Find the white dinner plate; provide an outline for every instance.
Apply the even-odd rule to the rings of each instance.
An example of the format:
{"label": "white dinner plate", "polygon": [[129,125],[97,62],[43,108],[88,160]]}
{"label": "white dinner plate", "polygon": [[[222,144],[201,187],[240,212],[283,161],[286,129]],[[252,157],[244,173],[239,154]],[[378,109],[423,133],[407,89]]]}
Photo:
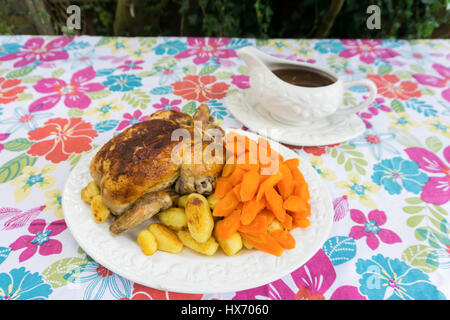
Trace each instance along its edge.
{"label": "white dinner plate", "polygon": [[[100,264],[121,276],[142,285],[166,291],[190,293],[215,293],[239,291],[263,285],[276,280],[292,272],[308,261],[321,247],[330,233],[333,221],[333,211],[332,202],[327,188],[323,181],[307,161],[300,159],[300,169],[308,183],[311,196],[311,225],[305,229],[297,228],[291,231],[296,241],[296,247],[291,250],[285,250],[280,258],[257,250],[242,249],[236,256],[228,257],[219,250],[215,255],[210,257],[199,254],[185,247],[180,254],[172,254],[160,251],[151,256],[144,256],[136,242],[137,233],[150,223],[144,224],[121,236],[112,236],[109,231],[109,220],[101,225],[94,222],[90,208],[80,197],[80,190],[92,180],[89,171],[90,161],[96,152],[92,152],[82,157],[70,174],[63,191],[62,204],[65,220],[75,239],[84,251]],[[271,146],[277,150],[286,159],[298,157],[295,152],[275,142],[271,142]],[[254,140],[258,138],[256,134],[234,129],[233,130]]]}

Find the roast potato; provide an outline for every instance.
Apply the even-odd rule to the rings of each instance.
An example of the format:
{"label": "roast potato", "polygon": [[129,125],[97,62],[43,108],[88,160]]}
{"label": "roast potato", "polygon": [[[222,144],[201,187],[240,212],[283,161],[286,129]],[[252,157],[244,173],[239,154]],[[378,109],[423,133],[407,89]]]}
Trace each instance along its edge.
{"label": "roast potato", "polygon": [[158,247],[158,245],[155,237],[149,230],[145,229],[141,231],[140,231],[137,237],[137,242],[140,247],[142,251],[145,255],[152,255],[157,251]]}
{"label": "roast potato", "polygon": [[159,250],[171,253],[178,253],[182,250],[183,246],[182,242],[180,241],[175,233],[167,227],[161,224],[157,223],[153,223],[148,226],[148,230],[153,234],[156,239],[157,245],[158,250]]}
{"label": "roast potato", "polygon": [[242,249],[243,245],[242,238],[238,232],[235,232],[230,238],[223,240],[217,240],[221,248],[227,256],[232,256],[236,254]]}
{"label": "roast potato", "polygon": [[102,223],[106,221],[110,214],[110,211],[103,202],[102,199],[101,195],[97,195],[92,198],[91,203],[91,209],[94,219],[94,221],[98,223]]}
{"label": "roast potato", "polygon": [[182,208],[177,208],[173,207],[159,213],[158,216],[161,223],[170,228],[174,230],[180,230],[183,228],[187,227],[187,217],[184,209]]}
{"label": "roast potato", "polygon": [[189,195],[184,195],[180,197],[179,197],[177,201],[177,203],[178,207],[183,208],[185,207],[186,202]]}
{"label": "roast potato", "polygon": [[100,190],[96,183],[93,181],[91,181],[88,185],[81,190],[81,197],[86,203],[91,204],[92,200],[95,196],[100,195]]}
{"label": "roast potato", "polygon": [[208,200],[209,207],[213,210],[220,201],[222,199],[214,197],[213,193],[212,195],[208,196],[207,200]]}
{"label": "roast potato", "polygon": [[195,251],[205,255],[210,256],[214,255],[217,250],[219,246],[214,237],[210,237],[206,242],[202,243],[197,242],[191,235],[189,231],[185,230],[181,230],[177,232],[178,237],[185,246]]}
{"label": "roast potato", "polygon": [[191,235],[197,242],[204,243],[211,237],[214,226],[214,222],[208,202],[204,196],[196,193],[193,193],[188,196],[185,206],[185,211],[187,218],[187,223],[189,231]]}

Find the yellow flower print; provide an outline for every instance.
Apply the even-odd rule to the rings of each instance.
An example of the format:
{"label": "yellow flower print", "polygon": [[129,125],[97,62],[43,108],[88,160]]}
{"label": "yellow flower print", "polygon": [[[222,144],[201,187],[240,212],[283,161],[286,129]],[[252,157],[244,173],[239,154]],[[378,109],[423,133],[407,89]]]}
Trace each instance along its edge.
{"label": "yellow flower print", "polygon": [[322,158],[318,157],[310,157],[309,160],[313,168],[318,172],[321,177],[327,180],[331,181],[336,179],[336,175],[335,174],[332,170],[325,168],[322,167],[323,163],[323,162]]}
{"label": "yellow flower print", "polygon": [[151,50],[141,45],[137,48],[129,47],[131,48],[127,49],[128,53],[132,56],[137,59],[143,59],[147,53],[149,53]]}
{"label": "yellow flower print", "polygon": [[103,101],[99,102],[98,106],[92,107],[86,112],[86,115],[90,115],[97,114],[99,115],[97,117],[99,121],[104,121],[108,119],[113,112],[115,112],[119,111],[123,109],[123,105],[118,103],[117,102],[117,98],[115,98],[107,102],[108,101]]}
{"label": "yellow flower print", "polygon": [[404,130],[407,131],[411,128],[416,128],[420,126],[420,124],[409,119],[409,115],[405,112],[400,112],[402,113],[387,113],[388,117],[392,120],[389,125],[389,127],[396,127]]}
{"label": "yellow flower print", "polygon": [[31,191],[34,186],[40,189],[48,189],[54,186],[56,178],[52,176],[46,176],[50,173],[56,169],[56,165],[46,165],[38,172],[37,168],[33,166],[27,166],[22,169],[22,174],[9,183],[14,186],[20,186],[14,192],[14,196],[15,202],[19,202],[27,198]]}
{"label": "yellow flower print", "polygon": [[129,43],[129,39],[125,38],[117,38],[108,42],[107,45],[111,50],[112,53],[114,54],[118,53],[121,49],[129,50],[132,48],[130,44]]}
{"label": "yellow flower print", "polygon": [[349,173],[347,177],[349,181],[341,181],[336,183],[336,186],[346,190],[345,193],[349,200],[353,200],[358,199],[360,203],[370,208],[375,209],[376,207],[375,201],[367,193],[377,193],[381,188],[375,184],[371,182],[367,182],[361,183],[361,179],[360,176],[352,172],[353,173]]}
{"label": "yellow flower print", "polygon": [[287,49],[291,49],[292,47],[286,40],[278,39],[272,39],[268,41],[268,46],[273,48],[278,52],[283,52],[283,50]]}
{"label": "yellow flower print", "polygon": [[432,132],[436,132],[442,134],[444,137],[449,138],[450,138],[450,125],[445,123],[440,119],[435,117],[430,121],[423,122],[429,126],[428,129]]}
{"label": "yellow flower print", "polygon": [[60,190],[56,189],[52,190],[51,190],[44,193],[45,198],[49,199],[50,201],[46,203],[45,202],[45,207],[44,211],[48,211],[54,209],[53,213],[57,218],[64,219],[63,215],[61,201],[62,198]]}
{"label": "yellow flower print", "polygon": [[295,51],[297,55],[298,56],[305,59],[309,59],[313,57],[312,56],[311,54],[314,50],[312,46],[312,42],[309,40],[297,40],[296,42],[298,43],[298,47],[294,48]]}

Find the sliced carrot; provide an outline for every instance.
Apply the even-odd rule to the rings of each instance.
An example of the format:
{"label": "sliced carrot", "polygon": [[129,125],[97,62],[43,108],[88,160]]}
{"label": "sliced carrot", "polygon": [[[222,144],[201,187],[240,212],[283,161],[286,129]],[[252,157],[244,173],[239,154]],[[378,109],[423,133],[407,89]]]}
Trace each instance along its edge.
{"label": "sliced carrot", "polygon": [[285,159],[284,164],[287,165],[290,170],[294,170],[294,169],[299,167],[300,162],[299,158],[292,158],[287,160],[286,161]]}
{"label": "sliced carrot", "polygon": [[310,222],[308,218],[303,218],[305,219],[301,219],[297,221],[296,222],[295,224],[299,227],[304,228],[308,227],[310,224]]}
{"label": "sliced carrot", "polygon": [[283,223],[286,215],[286,211],[283,207],[283,201],[282,197],[276,192],[276,190],[272,187],[265,189],[265,195],[267,203],[268,208],[273,212],[275,216],[279,221]]}
{"label": "sliced carrot", "polygon": [[234,211],[223,219],[217,222],[215,228],[215,234],[218,240],[225,240],[230,238],[233,234],[237,232],[240,226],[240,219],[241,211],[242,210],[236,209]]}
{"label": "sliced carrot", "polygon": [[261,215],[257,215],[250,224],[246,225],[241,224],[238,230],[242,233],[251,234],[260,234],[266,232],[267,226],[267,221],[265,217]]}
{"label": "sliced carrot", "polygon": [[266,204],[265,198],[260,199],[262,200],[257,201],[256,199],[252,199],[244,203],[241,215],[241,222],[243,225],[247,225],[251,223],[255,218],[259,212],[260,212],[265,208]]}
{"label": "sliced carrot", "polygon": [[248,234],[244,233],[240,236],[252,246],[260,250],[276,256],[281,256],[283,252],[283,249],[279,243],[271,236],[267,232],[259,235]]}
{"label": "sliced carrot", "polygon": [[282,173],[278,171],[278,172],[268,177],[265,181],[261,183],[259,189],[257,193],[256,200],[258,201],[263,197],[265,193],[268,188],[273,188],[282,178]]}
{"label": "sliced carrot", "polygon": [[291,233],[285,230],[275,230],[270,233],[270,235],[285,249],[291,249],[295,248],[295,244],[296,244],[295,240]]}
{"label": "sliced carrot", "polygon": [[291,212],[290,213],[291,217],[292,216],[294,225],[298,226],[303,223],[301,221],[309,217],[310,213],[309,210],[301,210],[303,211]]}
{"label": "sliced carrot", "polygon": [[239,201],[241,202],[242,201],[240,197],[240,192],[242,184],[240,182],[239,184],[234,187],[233,187],[232,191],[233,191],[235,195],[238,200]]}
{"label": "sliced carrot", "polygon": [[235,193],[231,190],[222,198],[216,206],[213,211],[213,216],[226,216],[230,214],[239,204],[239,200],[236,198]]}
{"label": "sliced carrot", "polygon": [[223,177],[219,177],[216,181],[216,184],[214,193],[214,197],[218,198],[220,199],[224,197],[226,193],[227,193],[232,189],[232,185],[229,180],[229,179]]}
{"label": "sliced carrot", "polygon": [[247,170],[241,169],[243,168],[236,167],[232,174],[229,177],[229,179],[230,183],[234,186],[238,184],[242,181],[243,176],[246,171]]}
{"label": "sliced carrot", "polygon": [[296,185],[301,184],[306,184],[306,182],[303,175],[298,167],[293,167],[295,168],[289,168],[291,169],[291,173],[294,179],[294,181]]}
{"label": "sliced carrot", "polygon": [[283,163],[280,163],[280,171],[282,174],[282,179],[278,182],[277,187],[283,199],[286,199],[293,193],[295,185],[293,177],[290,170],[288,166]]}
{"label": "sliced carrot", "polygon": [[291,215],[287,214],[286,213],[284,221],[282,223],[283,227],[287,229],[288,230],[292,230],[293,228],[293,219]]}
{"label": "sliced carrot", "polygon": [[255,170],[259,169],[259,165],[256,152],[250,153],[252,152],[246,152],[240,155],[239,155],[236,161],[236,165],[241,168],[245,170]]}
{"label": "sliced carrot", "polygon": [[296,185],[294,191],[294,195],[300,197],[304,200],[307,201],[310,199],[310,195],[308,186],[306,182],[305,183],[299,184]]}
{"label": "sliced carrot", "polygon": [[248,201],[254,198],[255,195],[258,190],[259,185],[260,177],[258,170],[253,170],[246,172],[243,176],[242,183],[242,187],[240,190],[240,197],[242,202]]}
{"label": "sliced carrot", "polygon": [[266,217],[267,223],[267,225],[270,225],[275,218],[273,212],[266,208],[259,212],[258,215],[262,215]]}
{"label": "sliced carrot", "polygon": [[291,195],[286,199],[284,200],[283,207],[286,210],[294,212],[302,210],[304,207],[305,209],[305,201],[304,199],[300,197],[295,195]]}

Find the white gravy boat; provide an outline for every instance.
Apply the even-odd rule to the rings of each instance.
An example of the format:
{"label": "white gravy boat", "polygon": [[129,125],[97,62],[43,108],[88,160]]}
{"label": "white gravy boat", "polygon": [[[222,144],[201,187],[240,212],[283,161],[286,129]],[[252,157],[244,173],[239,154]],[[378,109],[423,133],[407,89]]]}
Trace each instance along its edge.
{"label": "white gravy boat", "polygon": [[[277,58],[266,54],[250,46],[238,49],[237,53],[246,63],[249,71],[250,79],[249,98],[260,107],[265,109],[274,119],[287,124],[307,124],[313,121],[332,115],[345,115],[357,112],[367,107],[375,98],[377,91],[376,85],[370,79],[364,79],[345,82],[340,79],[337,74],[321,67],[306,63]],[[331,78],[335,81],[328,85],[317,87],[305,87],[296,85],[283,81],[271,71],[284,68],[305,69]],[[343,108],[343,96],[346,89],[356,85],[363,85],[369,89],[369,97],[359,105],[349,108]]]}

